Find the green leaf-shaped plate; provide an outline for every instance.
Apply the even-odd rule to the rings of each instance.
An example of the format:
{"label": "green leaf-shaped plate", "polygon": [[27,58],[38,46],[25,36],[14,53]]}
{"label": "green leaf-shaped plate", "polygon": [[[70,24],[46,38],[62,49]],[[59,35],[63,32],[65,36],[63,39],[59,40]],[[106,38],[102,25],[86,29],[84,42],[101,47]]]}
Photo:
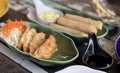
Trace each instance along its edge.
{"label": "green leaf-shaped plate", "polygon": [[[79,55],[78,51],[73,41],[71,41],[73,40],[63,34],[56,31],[48,27],[44,27],[44,26],[29,22],[27,22],[31,28],[35,28],[37,31],[38,32],[44,32],[46,35],[46,37],[49,37],[49,35],[53,35],[56,39],[56,41],[58,45],[58,51],[53,55],[51,59],[47,60],[39,59],[36,58],[32,55],[28,53],[24,52],[21,50],[20,50],[17,48],[6,43],[9,47],[17,53],[18,53],[24,56],[30,60],[40,65],[47,66],[55,66],[69,63],[75,60]],[[0,39],[1,40],[5,42],[3,39]]]}

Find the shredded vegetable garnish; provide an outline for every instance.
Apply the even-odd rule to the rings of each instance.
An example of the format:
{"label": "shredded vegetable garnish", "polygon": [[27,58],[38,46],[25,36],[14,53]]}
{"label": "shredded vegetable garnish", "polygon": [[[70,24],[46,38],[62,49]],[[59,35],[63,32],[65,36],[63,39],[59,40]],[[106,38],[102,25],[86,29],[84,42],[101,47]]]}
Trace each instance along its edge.
{"label": "shredded vegetable garnish", "polygon": [[22,21],[16,21],[14,22],[10,20],[9,19],[4,27],[2,27],[2,34],[3,34],[7,37],[9,37],[10,34],[13,29],[16,28],[22,32],[25,30],[22,28],[26,28],[26,23],[25,22],[21,20]]}

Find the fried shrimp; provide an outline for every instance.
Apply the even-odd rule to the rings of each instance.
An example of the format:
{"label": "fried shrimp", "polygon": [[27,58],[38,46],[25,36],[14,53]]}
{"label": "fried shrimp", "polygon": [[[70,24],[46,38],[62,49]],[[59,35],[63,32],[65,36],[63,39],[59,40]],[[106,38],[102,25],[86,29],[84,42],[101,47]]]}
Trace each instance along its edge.
{"label": "fried shrimp", "polygon": [[47,34],[45,34],[41,32],[42,33],[37,33],[31,42],[30,41],[29,52],[32,54],[34,54],[35,50],[45,41],[45,35]]}
{"label": "fried shrimp", "polygon": [[50,35],[49,38],[44,42],[46,43],[44,43],[35,51],[34,55],[36,58],[45,59],[50,59],[55,52],[56,52],[58,47],[55,39],[54,36]]}
{"label": "fried shrimp", "polygon": [[30,42],[35,35],[36,34],[36,30],[32,28],[27,34],[25,37],[23,43],[24,41],[23,46],[23,51],[25,52],[29,52],[29,46]]}

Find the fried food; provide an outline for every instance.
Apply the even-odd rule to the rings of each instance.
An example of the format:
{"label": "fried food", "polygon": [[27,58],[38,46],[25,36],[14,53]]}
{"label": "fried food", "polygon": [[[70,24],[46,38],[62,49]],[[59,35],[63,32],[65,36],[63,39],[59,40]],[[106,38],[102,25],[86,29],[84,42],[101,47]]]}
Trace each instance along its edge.
{"label": "fried food", "polygon": [[48,39],[46,41],[45,35],[46,37],[46,34],[42,32],[38,33],[37,34],[36,29],[32,28],[29,27],[26,23],[27,22],[21,21],[16,21],[14,22],[10,20],[8,20],[6,24],[7,25],[2,26],[0,29],[0,37],[3,39],[10,45],[18,48],[24,52],[31,53],[33,56],[35,53],[36,58],[49,59],[50,59],[55,52],[56,52],[57,48],[57,44],[55,39],[54,36],[50,35]]}
{"label": "fried food", "polygon": [[32,41],[30,43],[29,49],[29,53],[34,54],[35,50],[45,41],[45,35],[47,34],[45,34],[41,32],[42,33],[37,33],[34,37]]}
{"label": "fried food", "polygon": [[70,33],[71,34],[82,36],[88,36],[88,34],[79,30],[71,28],[66,27],[58,24],[48,24],[48,26],[49,26],[57,30],[58,30]]}
{"label": "fried food", "polygon": [[23,45],[23,51],[25,52],[29,52],[29,45],[31,40],[32,40],[36,33],[36,30],[32,28],[26,35],[23,42],[24,42]]}
{"label": "fried food", "polygon": [[54,36],[50,35],[49,38],[44,42],[46,43],[44,43],[35,51],[34,55],[36,58],[43,59],[50,59],[55,52],[56,52],[58,47],[55,39]]}
{"label": "fried food", "polygon": [[18,48],[21,49],[22,49],[23,44],[26,36],[27,34],[30,30],[29,26],[27,26],[26,29],[22,35],[18,44]]}
{"label": "fried food", "polygon": [[104,24],[100,21],[92,20],[92,19],[79,16],[70,14],[65,14],[65,16],[64,17],[77,21],[88,24],[95,26],[97,29],[102,30],[102,24]]}
{"label": "fried food", "polygon": [[57,20],[57,23],[62,25],[68,27],[80,30],[87,33],[95,33],[96,34],[97,33],[97,29],[92,25],[91,25],[84,23],[83,23],[76,21],[63,17],[59,17]]}

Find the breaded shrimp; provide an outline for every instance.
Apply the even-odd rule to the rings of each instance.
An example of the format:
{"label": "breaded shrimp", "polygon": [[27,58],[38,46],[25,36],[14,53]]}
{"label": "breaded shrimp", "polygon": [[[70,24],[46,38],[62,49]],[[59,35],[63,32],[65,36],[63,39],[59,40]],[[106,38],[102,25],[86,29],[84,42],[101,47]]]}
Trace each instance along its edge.
{"label": "breaded shrimp", "polygon": [[50,35],[49,38],[44,42],[46,43],[44,43],[35,51],[34,55],[36,58],[45,59],[50,59],[55,52],[56,52],[58,47],[57,46],[56,40],[55,40],[54,36]]}
{"label": "breaded shrimp", "polygon": [[30,43],[29,50],[30,53],[33,54],[34,54],[35,50],[45,41],[45,35],[47,34],[45,34],[41,32],[42,33],[37,33]]}

